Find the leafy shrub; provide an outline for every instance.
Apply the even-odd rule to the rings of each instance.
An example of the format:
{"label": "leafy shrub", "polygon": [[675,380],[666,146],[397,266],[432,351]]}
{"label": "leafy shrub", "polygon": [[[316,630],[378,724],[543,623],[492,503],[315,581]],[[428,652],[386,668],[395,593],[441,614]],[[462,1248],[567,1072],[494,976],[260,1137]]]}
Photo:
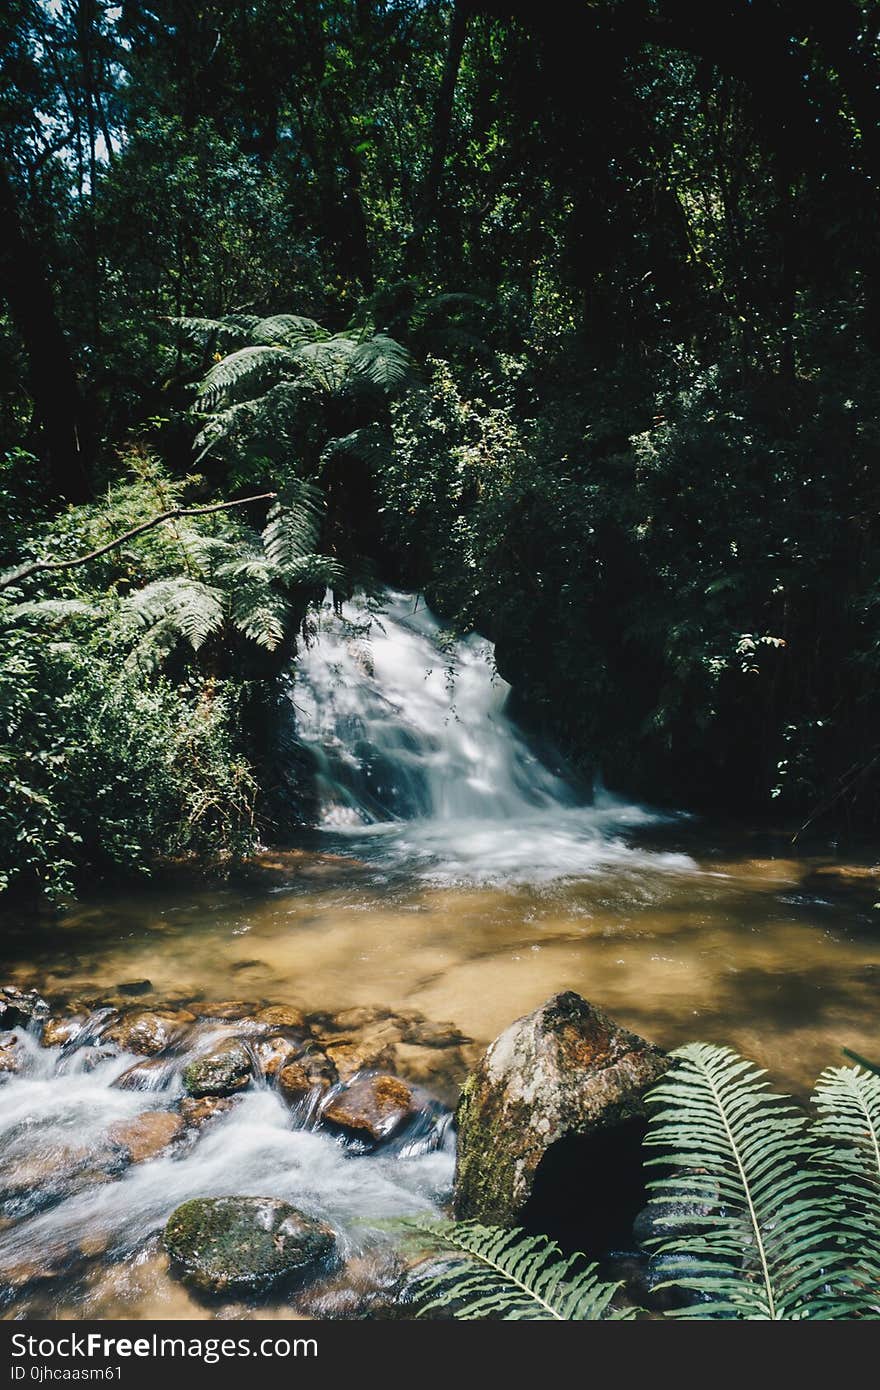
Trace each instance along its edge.
{"label": "leafy shrub", "polygon": [[238,750],[240,737],[234,689],[193,680],[174,685],[161,677],[145,685],[136,670],[70,642],[38,642],[21,630],[5,631],[0,640],[0,763],[3,791],[0,801],[0,891],[9,887],[40,888],[53,900],[71,893],[83,872],[148,871],[158,856],[193,853],[216,854],[247,850],[254,842],[255,783],[251,769]]}

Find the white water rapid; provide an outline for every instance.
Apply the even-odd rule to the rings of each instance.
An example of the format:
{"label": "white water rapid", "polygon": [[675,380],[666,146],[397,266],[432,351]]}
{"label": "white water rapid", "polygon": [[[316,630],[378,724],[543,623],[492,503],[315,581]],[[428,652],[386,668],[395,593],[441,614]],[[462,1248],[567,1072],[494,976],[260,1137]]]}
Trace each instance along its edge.
{"label": "white water rapid", "polygon": [[[624,831],[664,818],[657,813],[625,802],[598,788],[590,800],[541,762],[505,713],[510,687],[495,671],[492,645],[477,635],[452,640],[423,602],[413,595],[388,590],[378,606],[357,598],[338,615],[327,603],[321,611],[318,637],[299,656],[293,693],[299,737],[315,757],[322,829],[345,837],[354,852],[400,865],[436,882],[534,882],[591,874],[638,854],[623,841]],[[637,853],[654,867],[689,868],[686,856]]]}

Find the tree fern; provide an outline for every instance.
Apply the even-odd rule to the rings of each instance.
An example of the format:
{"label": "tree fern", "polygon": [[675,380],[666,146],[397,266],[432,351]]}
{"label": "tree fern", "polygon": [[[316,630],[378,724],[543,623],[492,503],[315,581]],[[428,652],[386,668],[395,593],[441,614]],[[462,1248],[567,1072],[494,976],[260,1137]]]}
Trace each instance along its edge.
{"label": "tree fern", "polygon": [[243,345],[260,321],[258,315],[232,315],[221,320],[194,316],[176,318],[172,320],[185,340],[204,350],[214,347],[224,346],[228,350]]}
{"label": "tree fern", "polygon": [[565,1259],[556,1243],[541,1235],[530,1235],[519,1229],[503,1229],[470,1222],[433,1224],[408,1222],[406,1226],[420,1237],[423,1246],[455,1257],[453,1264],[419,1284],[420,1315],[447,1309],[458,1319],[498,1318],[504,1320],[591,1320],[634,1317],[635,1309],[613,1309],[611,1304],[620,1284],[603,1282],[581,1254]]}
{"label": "tree fern", "polygon": [[[371,332],[366,326],[333,335],[311,318],[281,312],[267,317],[235,316],[221,320],[194,318],[175,320],[183,336],[205,351],[213,345],[225,353],[207,372],[197,387],[196,410],[213,417],[201,430],[195,447],[200,454],[230,433],[235,424],[252,423],[268,392],[286,379],[304,378],[325,395],[338,396],[366,387],[387,393],[402,387],[412,374],[412,360],[407,349],[387,334]],[[236,417],[228,413],[237,405],[240,409]]]}
{"label": "tree fern", "polygon": [[405,348],[387,335],[378,334],[358,344],[350,359],[353,372],[386,391],[393,390],[405,383],[412,374],[412,359]]}
{"label": "tree fern", "polygon": [[[762,1071],[727,1048],[692,1043],[675,1052],[678,1062],[648,1098],[654,1110],[646,1143],[663,1151],[648,1162],[673,1169],[673,1175],[653,1184],[658,1225],[669,1233],[655,1242],[663,1256],[685,1257],[689,1271],[670,1280],[680,1288],[700,1293],[709,1301],[677,1311],[680,1316],[773,1319],[851,1317],[864,1310],[864,1301],[848,1270],[852,1257],[845,1238],[845,1200],[821,1169],[818,1141],[810,1134],[807,1118],[784,1097],[767,1093]],[[686,1204],[686,1227],[676,1209],[676,1198]]]}

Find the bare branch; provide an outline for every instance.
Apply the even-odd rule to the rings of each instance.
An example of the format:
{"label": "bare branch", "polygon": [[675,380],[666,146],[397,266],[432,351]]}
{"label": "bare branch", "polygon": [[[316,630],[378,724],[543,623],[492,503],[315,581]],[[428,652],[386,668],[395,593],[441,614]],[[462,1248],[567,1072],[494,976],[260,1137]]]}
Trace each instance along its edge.
{"label": "bare branch", "polygon": [[276,500],[278,495],[275,491],[250,497],[193,508],[176,508],[165,511],[127,531],[120,536],[100,547],[73,559],[56,561],[40,560],[0,576],[0,591],[38,572],[62,570],[79,566],[105,554],[133,538],[151,529],[165,521],[185,517],[209,514],[262,501]]}

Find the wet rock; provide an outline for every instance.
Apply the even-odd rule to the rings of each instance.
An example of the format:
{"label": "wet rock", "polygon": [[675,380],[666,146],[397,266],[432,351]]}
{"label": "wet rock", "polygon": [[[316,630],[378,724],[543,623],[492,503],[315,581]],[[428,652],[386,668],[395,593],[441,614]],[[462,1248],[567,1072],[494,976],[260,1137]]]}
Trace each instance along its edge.
{"label": "wet rock", "polygon": [[140,979],[119,983],[116,988],[119,993],[124,996],[140,996],[153,992],[153,987],[152,982],[148,979]]}
{"label": "wet rock", "polygon": [[244,1001],[243,1000],[193,1003],[189,1005],[190,1012],[198,1018],[223,1021],[236,1021],[246,1018],[253,1013],[253,1005]]}
{"label": "wet rock", "polygon": [[34,990],[24,991],[15,986],[8,985],[0,988],[0,1028],[7,1029],[19,1026],[26,1026],[33,1021],[41,1022],[50,1016],[50,1008],[46,1001]]}
{"label": "wet rock", "polygon": [[301,1042],[282,1035],[273,1035],[254,1042],[254,1051],[263,1075],[270,1077],[277,1075],[279,1071],[294,1060],[302,1050]]}
{"label": "wet rock", "polygon": [[673,1228],[677,1235],[693,1235],[704,1230],[707,1219],[718,1206],[707,1201],[678,1196],[661,1197],[653,1199],[639,1212],[633,1226],[633,1236],[639,1244],[648,1247],[659,1240],[668,1239]]}
{"label": "wet rock", "polygon": [[325,1059],[303,1058],[282,1067],[277,1074],[278,1089],[287,1103],[293,1107],[300,1105],[307,1098],[312,1097],[316,1098],[328,1091],[335,1080],[335,1072],[328,1074]]}
{"label": "wet rock", "polygon": [[3,1168],[0,1174],[0,1213],[22,1219],[92,1187],[109,1182],[123,1173],[127,1160],[117,1147],[101,1141],[92,1146],[60,1145],[55,1143],[24,1153],[5,1154]]}
{"label": "wet rock", "polygon": [[321,1017],[325,1031],[340,1032],[349,1032],[361,1030],[372,1024],[385,1020],[389,1017],[389,1010],[376,1006],[357,1006],[341,1011],[334,1015],[328,1015]]}
{"label": "wet rock", "polygon": [[288,1006],[272,1006],[260,1010],[254,1014],[254,1022],[273,1030],[278,1029],[306,1030],[306,1020],[301,1010]]}
{"label": "wet rock", "polygon": [[137,1011],[126,1014],[106,1030],[103,1037],[124,1051],[150,1056],[161,1052],[181,1039],[194,1021],[194,1015],[186,1010],[170,1011]]}
{"label": "wet rock", "polygon": [[112,1086],[119,1089],[138,1091],[154,1091],[162,1089],[174,1066],[165,1058],[152,1058],[135,1064],[129,1068],[113,1081]]}
{"label": "wet rock", "polygon": [[421,1020],[407,1023],[404,1027],[402,1035],[404,1043],[425,1047],[442,1049],[459,1046],[469,1043],[471,1039],[462,1034],[453,1023],[435,1023],[428,1020]]}
{"label": "wet rock", "polygon": [[356,1036],[346,1036],[321,1040],[325,1053],[331,1059],[341,1079],[346,1079],[366,1070],[391,1071],[396,1069],[396,1047],[400,1037],[400,1029],[391,1021],[374,1024]]}
{"label": "wet rock", "polygon": [[189,1129],[199,1130],[212,1121],[231,1111],[238,1102],[238,1097],[219,1097],[212,1096],[200,1098],[185,1097],[180,1101],[179,1112],[184,1125]]}
{"label": "wet rock", "polygon": [[[457,1104],[462,1079],[477,1060],[477,1056],[470,1057],[460,1048],[437,1048],[401,1043],[396,1048],[396,1073],[405,1080],[423,1087],[453,1110]],[[479,1051],[471,1047],[470,1052]]]}
{"label": "wet rock", "polygon": [[23,1052],[18,1037],[12,1032],[0,1033],[0,1075],[8,1075],[17,1073],[21,1068],[23,1061]]}
{"label": "wet rock", "polygon": [[173,1272],[203,1293],[230,1295],[259,1295],[281,1286],[305,1282],[327,1269],[337,1243],[332,1229],[279,1199],[255,1197],[194,1198],[176,1209],[167,1222],[163,1238]]}
{"label": "wet rock", "polygon": [[498,1224],[512,1224],[532,1193],[539,1165],[554,1145],[573,1136],[588,1136],[611,1128],[627,1126],[644,1115],[644,1092],[669,1068],[669,1057],[660,1049],[624,1029],[577,994],[568,992],[556,995],[531,1014],[516,1021],[493,1042],[464,1085],[457,1110],[458,1140],[454,1203],[456,1217]]}
{"label": "wet rock", "polygon": [[183,1084],[189,1095],[196,1097],[228,1095],[246,1088],[252,1079],[253,1065],[252,1055],[246,1046],[238,1039],[229,1039],[208,1053],[196,1058],[185,1067],[183,1073]]}
{"label": "wet rock", "polygon": [[88,1021],[88,1015],[84,1013],[77,1013],[63,1018],[51,1018],[47,1020],[44,1026],[41,1039],[42,1045],[46,1047],[63,1046],[78,1036],[86,1025]]}
{"label": "wet rock", "polygon": [[145,1162],[166,1150],[183,1131],[184,1121],[180,1115],[165,1111],[147,1111],[133,1119],[114,1124],[107,1133],[110,1141],[125,1150],[131,1163]]}
{"label": "wet rock", "polygon": [[355,1139],[375,1144],[390,1138],[417,1114],[418,1109],[412,1090],[397,1077],[386,1074],[368,1074],[358,1076],[341,1087],[322,1110],[321,1115],[323,1121]]}

